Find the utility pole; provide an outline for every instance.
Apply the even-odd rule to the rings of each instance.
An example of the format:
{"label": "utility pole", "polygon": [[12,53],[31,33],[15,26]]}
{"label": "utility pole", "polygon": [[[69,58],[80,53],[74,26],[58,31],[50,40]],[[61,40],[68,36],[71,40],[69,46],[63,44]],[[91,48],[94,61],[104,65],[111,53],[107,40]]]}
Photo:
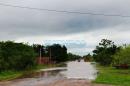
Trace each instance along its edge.
{"label": "utility pole", "polygon": [[[41,53],[41,46],[39,46],[39,61],[40,59],[39,64],[43,63],[41,61],[42,58]],[[40,71],[39,74],[40,72],[39,76],[39,80],[43,79],[42,78],[42,73]]]}
{"label": "utility pole", "polygon": [[49,59],[51,63],[51,46],[50,48],[50,59]]}
{"label": "utility pole", "polygon": [[41,63],[41,45],[40,47],[40,65]]}

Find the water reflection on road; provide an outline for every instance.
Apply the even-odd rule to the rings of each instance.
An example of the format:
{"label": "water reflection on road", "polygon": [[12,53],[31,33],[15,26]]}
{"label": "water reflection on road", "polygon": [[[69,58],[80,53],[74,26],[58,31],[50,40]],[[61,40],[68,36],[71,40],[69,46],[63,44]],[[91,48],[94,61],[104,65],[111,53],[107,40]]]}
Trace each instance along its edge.
{"label": "water reflection on road", "polygon": [[67,78],[78,79],[95,79],[96,77],[97,72],[94,66],[95,65],[93,65],[89,62],[85,62],[81,61],[83,62],[69,62],[67,68],[66,74]]}

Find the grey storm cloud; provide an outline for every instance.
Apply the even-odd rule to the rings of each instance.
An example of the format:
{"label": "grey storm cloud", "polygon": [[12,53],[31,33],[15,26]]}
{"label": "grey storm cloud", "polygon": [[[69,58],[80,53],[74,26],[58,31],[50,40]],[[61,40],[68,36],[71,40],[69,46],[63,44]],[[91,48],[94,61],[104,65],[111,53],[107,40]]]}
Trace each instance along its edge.
{"label": "grey storm cloud", "polygon": [[[98,16],[77,14],[65,13],[50,12],[46,11],[32,10],[24,8],[17,8],[5,6],[1,6],[0,4],[0,38],[1,40],[8,39],[15,39],[15,38],[38,35],[65,35],[88,31],[92,31],[94,30],[110,28],[115,26],[126,25],[130,25],[130,18],[115,17],[103,16]],[[130,1],[128,0],[123,1],[123,0],[98,0],[53,0],[55,1],[49,0],[24,0],[20,1],[16,0],[2,0],[1,3],[5,3],[13,5],[24,6],[32,7],[37,8],[60,10],[71,11],[86,12],[90,12],[107,14],[109,15],[110,14],[117,15],[115,14],[126,15],[130,15]]]}

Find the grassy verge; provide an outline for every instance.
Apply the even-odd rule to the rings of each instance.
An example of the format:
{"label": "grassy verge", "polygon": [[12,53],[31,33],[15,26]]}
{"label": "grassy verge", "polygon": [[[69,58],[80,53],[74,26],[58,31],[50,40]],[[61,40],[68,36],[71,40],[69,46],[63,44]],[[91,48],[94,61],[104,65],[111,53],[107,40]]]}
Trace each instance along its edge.
{"label": "grassy verge", "polygon": [[43,69],[47,68],[60,67],[65,67],[67,65],[64,63],[59,63],[57,64],[51,64],[43,65],[45,64],[39,65],[35,68],[37,69]]}
{"label": "grassy verge", "polygon": [[117,69],[110,67],[104,67],[98,66],[99,74],[95,81],[94,80],[95,83],[110,84],[120,86],[130,86],[130,69],[126,70],[122,69]]}
{"label": "grassy verge", "polygon": [[11,70],[0,72],[0,81],[3,81],[12,80],[20,77],[33,72],[40,69],[47,68],[50,66],[48,65],[39,65],[29,70],[19,71],[13,71]]}
{"label": "grassy verge", "polygon": [[4,71],[0,73],[0,81],[9,80],[10,80],[14,79],[23,75],[23,72],[21,71]]}
{"label": "grassy verge", "polygon": [[0,73],[0,81],[4,81],[11,80],[21,77],[25,75],[36,71],[40,69],[50,68],[55,67],[60,67],[66,65],[62,63],[59,64],[52,64],[42,65],[38,65],[34,68],[30,70],[20,71],[9,71],[11,70],[7,71],[4,71]]}

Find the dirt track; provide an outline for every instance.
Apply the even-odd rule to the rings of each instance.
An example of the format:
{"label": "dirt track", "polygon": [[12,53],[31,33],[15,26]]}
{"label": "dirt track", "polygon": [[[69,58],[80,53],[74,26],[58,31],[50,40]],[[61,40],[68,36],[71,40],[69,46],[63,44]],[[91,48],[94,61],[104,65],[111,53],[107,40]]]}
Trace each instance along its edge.
{"label": "dirt track", "polygon": [[31,83],[31,82],[25,85],[24,85],[23,81],[14,81],[4,82],[0,82],[0,86],[112,86],[110,85],[96,84],[91,83],[91,81],[85,80],[81,80],[67,79],[63,79],[65,80],[61,80],[55,81],[51,83],[46,83],[39,81],[36,83]]}

